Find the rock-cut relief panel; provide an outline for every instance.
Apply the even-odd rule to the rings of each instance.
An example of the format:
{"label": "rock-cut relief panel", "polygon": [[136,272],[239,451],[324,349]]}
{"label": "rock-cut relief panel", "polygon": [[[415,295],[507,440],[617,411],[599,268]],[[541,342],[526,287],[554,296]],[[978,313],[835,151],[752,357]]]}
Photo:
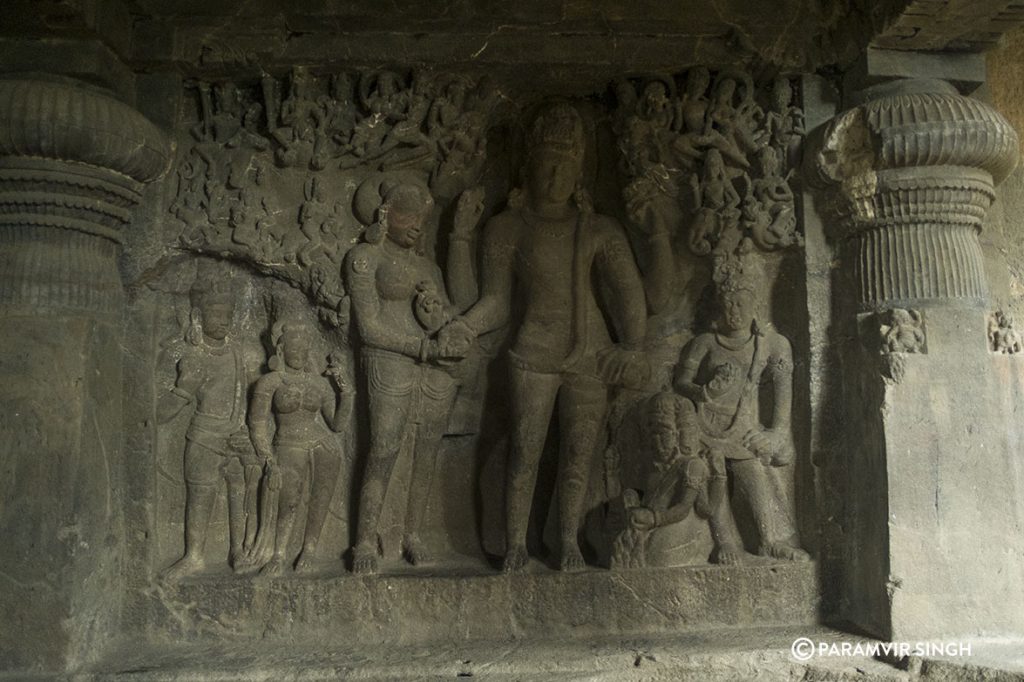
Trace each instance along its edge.
{"label": "rock-cut relief panel", "polygon": [[[204,257],[190,290],[189,320],[171,345],[174,375],[161,399],[162,421],[191,414],[185,440],[184,551],[165,573],[172,578],[204,569],[205,525],[224,507],[228,562],[238,573],[277,573],[347,557],[347,568],[361,574],[391,569],[397,556],[415,567],[448,561],[431,537],[469,530],[481,565],[517,572],[538,560],[563,571],[754,560],[751,552],[773,559],[804,560],[793,510],[793,350],[772,324],[770,292],[787,249],[801,245],[789,168],[803,125],[787,78],[762,87],[745,75],[696,69],[687,74],[683,95],[671,77],[617,83],[617,108],[601,113],[597,101],[548,100],[521,117],[522,141],[502,140],[522,170],[502,197],[488,197],[482,185],[500,92],[488,79],[386,72],[316,76],[297,68],[285,83],[268,76],[248,85],[195,83],[197,107],[172,206],[180,248]],[[205,269],[215,261],[235,261],[267,303],[247,325],[247,341],[232,325],[239,299]],[[620,173],[622,193],[594,196],[587,163]],[[440,520],[428,507],[439,498],[475,500],[457,518]],[[600,149],[593,131],[605,125],[618,147]],[[456,476],[449,461],[467,462]]]}

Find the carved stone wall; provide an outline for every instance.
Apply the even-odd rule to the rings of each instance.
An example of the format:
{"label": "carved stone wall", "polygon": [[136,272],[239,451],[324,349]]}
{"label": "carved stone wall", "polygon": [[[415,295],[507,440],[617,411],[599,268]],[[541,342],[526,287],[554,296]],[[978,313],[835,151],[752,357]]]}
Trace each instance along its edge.
{"label": "carved stone wall", "polygon": [[[311,611],[314,600],[349,588],[353,573],[402,577],[402,589],[443,596],[416,575],[466,576],[462,609],[476,609],[479,589],[499,589],[502,570],[556,608],[536,615],[536,628],[559,629],[573,602],[562,592],[573,583],[544,573],[585,571],[596,600],[612,599],[613,581],[627,580],[636,595],[654,588],[654,574],[626,572],[627,567],[673,568],[682,592],[708,563],[778,582],[794,606],[766,618],[807,620],[818,602],[804,537],[815,535],[814,473],[806,457],[807,390],[799,368],[806,344],[797,287],[800,240],[792,185],[803,129],[796,84],[786,77],[757,81],[741,70],[695,68],[685,73],[619,80],[585,98],[562,99],[506,86],[500,73],[486,77],[404,70],[294,70],[284,75],[183,83],[176,134],[178,153],[166,198],[158,208],[164,246],[132,266],[143,273],[133,315],[151,325],[139,347],[153,367],[151,405],[132,408],[151,419],[153,454],[131,465],[152,487],[147,563],[132,569],[139,583],[163,586],[131,608],[132,618],[161,637],[242,637],[254,624],[182,630],[170,615],[210,601],[210,618],[246,594],[261,595],[269,578],[302,604],[291,627],[273,626],[276,638],[332,629],[357,642],[376,635],[373,622]],[[595,618],[589,627],[652,633],[684,615],[673,606],[649,617]],[[424,620],[448,618],[449,610],[428,600],[388,637],[419,640]],[[295,380],[317,397],[298,432],[285,402]],[[750,622],[732,607],[735,590],[724,583],[708,594],[726,622]],[[371,586],[350,607],[361,613],[380,598]]]}
{"label": "carved stone wall", "polygon": [[[973,637],[1024,633],[1019,444],[1015,407],[1024,392],[1013,194],[1020,137],[988,101],[980,55],[904,54],[881,47],[979,47],[1017,10],[991,0],[992,19],[953,27],[965,2],[698,3],[707,12],[605,2],[447,3],[384,8],[348,2],[190,6],[102,0],[12,9],[0,32],[1,71],[0,164],[0,436],[0,532],[13,547],[0,560],[0,673],[197,675],[319,667],[374,675],[376,662],[429,648],[458,657],[462,670],[496,671],[463,652],[501,642],[532,647],[669,637],[736,642],[826,624],[886,638]],[[27,45],[6,36],[38,15],[52,39]],[[830,679],[831,672],[780,654],[786,676]],[[40,67],[88,80],[12,72]],[[655,662],[638,648],[632,667]]]}

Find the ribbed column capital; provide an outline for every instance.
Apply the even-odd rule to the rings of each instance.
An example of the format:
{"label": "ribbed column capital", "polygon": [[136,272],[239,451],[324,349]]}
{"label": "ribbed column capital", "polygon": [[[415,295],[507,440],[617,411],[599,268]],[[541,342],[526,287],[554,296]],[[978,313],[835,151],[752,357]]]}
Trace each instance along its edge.
{"label": "ribbed column capital", "polygon": [[110,313],[120,308],[121,293],[116,266],[117,251],[145,184],[158,178],[168,166],[171,149],[167,137],[140,113],[98,88],[63,78],[0,78],[0,306],[30,306],[37,310],[59,308]]}
{"label": "ribbed column capital", "polygon": [[985,103],[960,95],[950,84],[939,80],[900,80],[879,85],[859,93],[859,104],[838,115],[828,126],[815,162],[820,178],[833,189],[832,206],[838,219],[835,235],[853,240],[859,303],[862,309],[877,309],[895,305],[980,303],[987,296],[978,233],[994,197],[994,187],[1012,171],[1018,160],[1019,140],[1016,132],[998,112]]}

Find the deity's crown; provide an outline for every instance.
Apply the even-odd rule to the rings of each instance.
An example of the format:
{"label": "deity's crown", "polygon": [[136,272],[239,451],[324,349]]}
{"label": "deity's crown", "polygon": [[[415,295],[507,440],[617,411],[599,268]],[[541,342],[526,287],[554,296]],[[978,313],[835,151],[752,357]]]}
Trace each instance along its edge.
{"label": "deity's crown", "polygon": [[529,148],[531,153],[541,148],[559,151],[575,157],[582,156],[584,149],[584,133],[582,117],[571,104],[560,102],[548,106],[537,116],[532,127],[529,142]]}
{"label": "deity's crown", "polygon": [[210,274],[199,274],[189,290],[189,299],[192,307],[213,304],[226,304],[234,302],[235,297],[229,276],[214,276]]}
{"label": "deity's crown", "polygon": [[715,286],[715,290],[718,295],[733,294],[741,292],[755,293],[759,290],[760,274],[756,265],[747,258],[734,255],[720,259],[714,266],[712,276]]}

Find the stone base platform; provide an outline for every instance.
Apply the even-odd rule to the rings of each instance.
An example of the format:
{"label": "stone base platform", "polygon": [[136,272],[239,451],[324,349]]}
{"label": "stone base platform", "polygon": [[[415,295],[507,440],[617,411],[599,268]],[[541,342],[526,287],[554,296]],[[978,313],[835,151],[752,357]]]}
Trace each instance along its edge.
{"label": "stone base platform", "polygon": [[402,647],[387,646],[332,649],[298,641],[287,647],[269,647],[256,644],[200,647],[131,648],[111,654],[96,673],[76,676],[74,680],[129,680],[141,682],[260,682],[358,680],[447,680],[472,678],[489,681],[696,682],[780,681],[829,682],[967,682],[1024,680],[1024,647],[1021,642],[974,641],[972,656],[949,659],[912,657],[888,662],[866,656],[816,657],[801,662],[792,655],[792,641],[803,636],[815,642],[865,644],[871,641],[822,627],[799,627],[762,629],[735,629],[649,638],[612,638],[527,640]]}
{"label": "stone base platform", "polygon": [[540,567],[514,576],[493,572],[458,575],[430,575],[420,571],[367,576],[345,574],[281,578],[212,576],[152,587],[142,605],[128,615],[150,643],[265,643],[317,642],[328,646],[415,645],[443,642],[504,641],[526,638],[568,638],[663,635],[731,628],[813,625],[819,621],[816,564],[763,561],[743,565],[658,568],[618,572],[594,569],[568,575]]}

